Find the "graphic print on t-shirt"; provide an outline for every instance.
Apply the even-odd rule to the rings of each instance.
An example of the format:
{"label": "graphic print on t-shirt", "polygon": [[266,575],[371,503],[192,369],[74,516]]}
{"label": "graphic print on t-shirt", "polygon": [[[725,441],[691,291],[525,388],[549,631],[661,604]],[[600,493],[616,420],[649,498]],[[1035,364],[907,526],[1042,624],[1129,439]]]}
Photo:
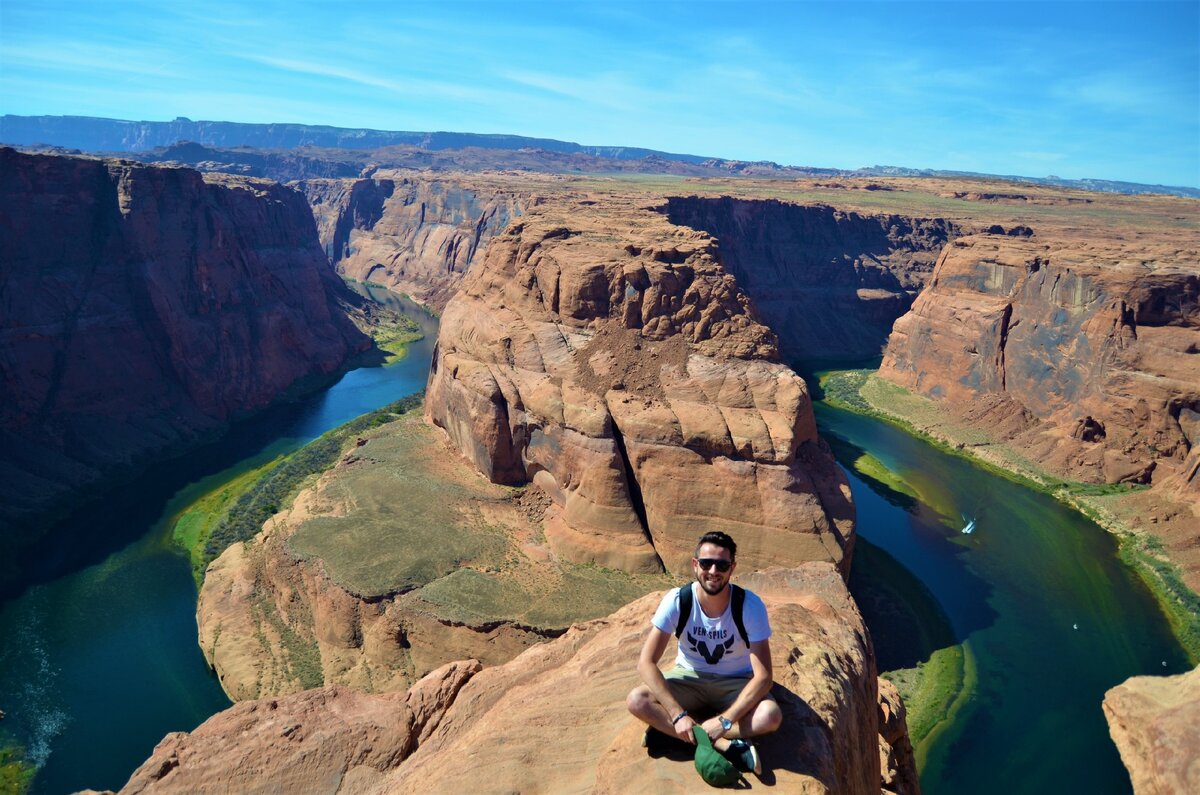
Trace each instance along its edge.
{"label": "graphic print on t-shirt", "polygon": [[724,657],[725,653],[731,649],[735,641],[735,637],[731,637],[727,640],[723,642],[718,642],[714,639],[714,647],[710,649],[706,640],[698,640],[688,631],[686,636],[691,648],[702,656],[708,664],[715,665]]}

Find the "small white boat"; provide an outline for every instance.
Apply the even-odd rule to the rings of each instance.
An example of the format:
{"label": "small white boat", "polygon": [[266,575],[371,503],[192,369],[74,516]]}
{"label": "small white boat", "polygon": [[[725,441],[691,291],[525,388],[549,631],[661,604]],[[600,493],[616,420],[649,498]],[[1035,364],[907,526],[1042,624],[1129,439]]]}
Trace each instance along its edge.
{"label": "small white boat", "polygon": [[968,534],[972,533],[975,528],[976,521],[973,517],[972,519],[968,521],[966,525],[963,527],[961,532],[964,534]]}

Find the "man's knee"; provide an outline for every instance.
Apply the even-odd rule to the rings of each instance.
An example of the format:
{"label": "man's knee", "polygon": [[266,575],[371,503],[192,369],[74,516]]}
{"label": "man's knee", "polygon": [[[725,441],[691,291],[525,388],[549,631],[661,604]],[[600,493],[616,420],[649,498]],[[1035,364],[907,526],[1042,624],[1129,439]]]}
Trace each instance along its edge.
{"label": "man's knee", "polygon": [[754,721],[760,733],[767,733],[776,731],[782,725],[782,711],[774,700],[764,699],[755,710]]}
{"label": "man's knee", "polygon": [[655,702],[648,688],[643,684],[631,690],[627,697],[626,703],[629,711],[636,716],[641,716],[647,714]]}

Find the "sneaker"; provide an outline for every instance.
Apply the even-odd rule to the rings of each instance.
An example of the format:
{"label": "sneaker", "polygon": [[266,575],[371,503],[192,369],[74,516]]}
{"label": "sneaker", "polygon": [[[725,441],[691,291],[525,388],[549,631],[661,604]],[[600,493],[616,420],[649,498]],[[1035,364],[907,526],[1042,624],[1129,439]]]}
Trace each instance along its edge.
{"label": "sneaker", "polygon": [[730,746],[723,753],[734,765],[740,772],[751,773],[761,777],[762,769],[761,760],[755,746],[743,739],[730,740]]}

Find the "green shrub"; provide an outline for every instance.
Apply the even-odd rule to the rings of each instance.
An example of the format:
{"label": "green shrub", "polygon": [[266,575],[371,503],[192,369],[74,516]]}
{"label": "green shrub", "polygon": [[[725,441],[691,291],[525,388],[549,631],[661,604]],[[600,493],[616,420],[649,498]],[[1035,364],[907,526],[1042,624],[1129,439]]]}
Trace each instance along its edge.
{"label": "green shrub", "polygon": [[200,571],[232,544],[247,540],[257,534],[267,520],[295,497],[305,480],[330,468],[337,462],[348,440],[365,431],[391,421],[421,406],[425,393],[419,392],[350,421],[324,434],[298,450],[285,456],[272,468],[268,470],[231,505],[209,533],[199,565]]}

